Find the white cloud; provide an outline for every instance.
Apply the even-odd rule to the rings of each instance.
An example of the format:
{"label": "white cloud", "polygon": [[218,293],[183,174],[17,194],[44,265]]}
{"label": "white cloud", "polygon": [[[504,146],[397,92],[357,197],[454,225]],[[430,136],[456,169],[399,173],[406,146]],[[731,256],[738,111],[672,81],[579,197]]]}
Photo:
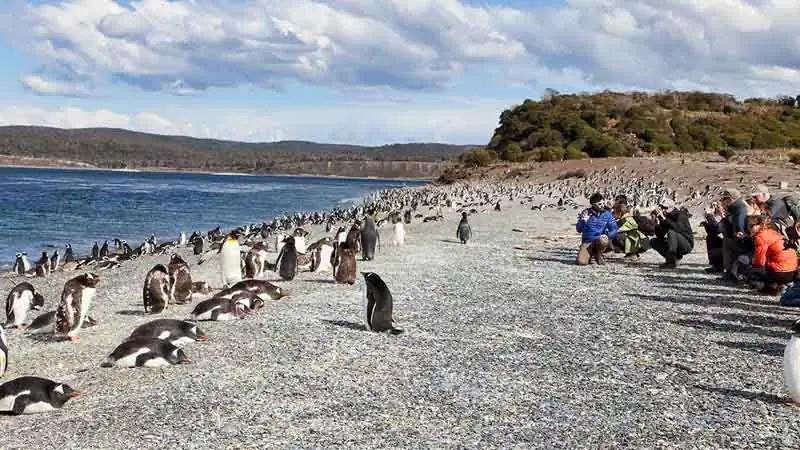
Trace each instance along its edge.
{"label": "white cloud", "polygon": [[480,99],[467,99],[451,98],[434,107],[421,104],[401,104],[382,102],[352,103],[320,108],[299,108],[276,111],[223,109],[201,109],[183,110],[167,108],[157,113],[147,111],[131,114],[125,114],[103,109],[92,111],[69,107],[54,110],[36,107],[0,107],[0,125],[40,125],[67,128],[111,127],[154,133],[251,142],[263,142],[281,140],[310,140],[320,142],[378,145],[400,142],[444,142],[466,144],[484,144],[488,134],[497,124],[498,112],[507,106],[505,101]]}

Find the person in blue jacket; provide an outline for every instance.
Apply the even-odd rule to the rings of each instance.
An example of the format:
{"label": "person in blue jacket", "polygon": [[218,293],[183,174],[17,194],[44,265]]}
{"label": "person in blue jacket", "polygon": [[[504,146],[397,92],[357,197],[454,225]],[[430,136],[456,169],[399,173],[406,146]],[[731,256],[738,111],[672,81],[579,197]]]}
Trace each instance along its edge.
{"label": "person in blue jacket", "polygon": [[590,207],[582,211],[578,218],[576,225],[576,231],[582,234],[582,240],[579,248],[577,260],[577,265],[588,265],[593,257],[596,263],[599,265],[605,264],[604,253],[607,248],[611,245],[612,240],[616,238],[618,230],[617,223],[612,213],[604,208],[604,197],[599,193],[595,193],[590,198]]}

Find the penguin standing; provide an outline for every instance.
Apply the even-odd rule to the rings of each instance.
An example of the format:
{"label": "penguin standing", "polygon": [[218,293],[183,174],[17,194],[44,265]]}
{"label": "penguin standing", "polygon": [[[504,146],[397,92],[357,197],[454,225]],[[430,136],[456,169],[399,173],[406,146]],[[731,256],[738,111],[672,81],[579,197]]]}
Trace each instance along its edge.
{"label": "penguin standing", "polygon": [[33,285],[27,282],[23,282],[15,286],[7,296],[5,308],[7,321],[6,319],[5,327],[12,327],[22,329],[27,315],[32,310],[39,310],[44,306],[45,300],[43,296],[35,289]]}
{"label": "penguin standing", "polygon": [[369,261],[374,260],[376,246],[380,241],[380,235],[377,229],[375,221],[371,217],[367,217],[364,221],[360,236],[362,252],[362,259],[365,261]]}
{"label": "penguin standing", "polygon": [[218,253],[221,255],[221,262],[220,262],[222,282],[224,287],[230,286],[242,280],[241,247],[238,241],[238,234],[235,230],[227,235]]}
{"label": "penguin standing", "polygon": [[101,258],[105,258],[109,256],[109,241],[105,240],[99,252],[99,257]]}
{"label": "penguin standing", "polygon": [[100,248],[97,242],[95,241],[93,246],[91,254],[93,259],[98,259],[100,255]]}
{"label": "penguin standing", "polygon": [[467,213],[462,211],[462,217],[458,225],[457,232],[457,238],[462,244],[466,244],[471,237],[471,228],[468,222],[467,217]]}
{"label": "penguin standing", "polygon": [[398,220],[393,225],[393,237],[392,242],[394,246],[404,246],[405,240],[405,235],[404,224]]}
{"label": "penguin standing", "polygon": [[4,376],[7,371],[8,365],[8,350],[9,352],[7,336],[3,327],[0,327],[0,379]]}
{"label": "penguin standing", "polygon": [[50,266],[50,271],[53,272],[57,271],[60,268],[61,258],[59,253],[58,250],[55,250],[50,260],[51,261]]}
{"label": "penguin standing", "polygon": [[334,278],[337,283],[346,283],[351,285],[355,283],[357,270],[355,252],[348,242],[338,245],[335,253],[336,257],[333,266]]}
{"label": "penguin standing", "polygon": [[176,304],[185,304],[191,302],[192,296],[192,286],[193,284],[189,266],[178,254],[173,254],[167,267],[169,275],[170,289],[170,297]]}
{"label": "penguin standing", "polygon": [[39,260],[35,263],[36,271],[36,275],[42,277],[47,276],[50,272],[50,259],[46,251],[44,251],[41,256]]}
{"label": "penguin standing", "polygon": [[298,258],[296,249],[294,244],[295,240],[293,236],[288,236],[284,239],[283,244],[275,264],[275,267],[280,276],[285,280],[293,280],[297,273]]}
{"label": "penguin standing", "polygon": [[181,231],[179,234],[178,243],[177,245],[182,246],[186,246],[187,244],[187,238],[185,232]]}
{"label": "penguin standing", "polygon": [[84,321],[88,319],[89,323],[97,323],[89,314],[91,303],[95,296],[96,292],[96,287],[101,280],[96,274],[87,272],[72,279],[66,282],[62,292],[61,299],[56,314],[56,318],[54,330],[57,335],[66,335],[67,339],[74,342],[79,341],[79,337],[77,334],[80,330]]}
{"label": "penguin standing", "polygon": [[202,255],[203,252],[204,240],[202,236],[198,236],[189,242],[192,244],[193,248],[193,254],[196,255]]}
{"label": "penguin standing", "polygon": [[800,404],[800,318],[791,325],[791,337],[784,350],[783,363],[783,370],[784,384],[789,392],[789,396],[796,404]]}
{"label": "penguin standing", "polygon": [[411,224],[412,218],[412,214],[411,210],[406,210],[404,213],[404,221],[406,225]]}
{"label": "penguin standing", "polygon": [[192,363],[191,359],[187,357],[183,350],[169,341],[151,337],[136,337],[131,339],[127,339],[114,349],[102,366],[105,367],[161,367],[176,364],[185,364]]}
{"label": "penguin standing", "polygon": [[143,305],[146,313],[159,313],[167,309],[169,302],[171,287],[170,276],[167,268],[162,264],[156,264],[146,275],[143,288]]}
{"label": "penguin standing", "polygon": [[65,383],[60,383],[44,378],[32,376],[24,376],[6,382],[0,385],[0,411],[16,415],[48,412],[63,407],[68,400],[78,397],[82,394]]}
{"label": "penguin standing", "polygon": [[18,252],[15,257],[15,263],[13,267],[13,272],[20,276],[24,276],[30,269],[30,264],[28,260],[26,252]]}
{"label": "penguin standing", "polygon": [[354,252],[357,253],[360,251],[361,233],[361,223],[357,220],[351,227],[347,234],[345,241]]}
{"label": "penguin standing", "polygon": [[366,283],[366,292],[364,310],[366,327],[369,331],[384,332],[389,332],[392,334],[399,334],[404,331],[393,326],[393,298],[391,292],[379,275],[373,272],[362,272]]}
{"label": "penguin standing", "polygon": [[71,245],[69,243],[65,245],[65,250],[64,261],[67,262],[71,262],[75,260],[74,253],[74,252]]}
{"label": "penguin standing", "polygon": [[256,243],[250,248],[245,257],[245,278],[254,278],[261,277],[264,273],[266,269],[267,257],[267,249],[265,243]]}

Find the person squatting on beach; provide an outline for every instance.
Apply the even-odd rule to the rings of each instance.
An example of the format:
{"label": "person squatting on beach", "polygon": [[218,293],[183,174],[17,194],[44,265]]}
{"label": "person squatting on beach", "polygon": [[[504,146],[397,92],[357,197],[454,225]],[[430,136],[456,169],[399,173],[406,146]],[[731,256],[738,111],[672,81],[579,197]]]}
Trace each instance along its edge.
{"label": "person squatting on beach", "polygon": [[637,218],[630,210],[626,196],[621,194],[616,197],[614,204],[611,209],[612,214],[617,222],[618,232],[616,238],[612,240],[616,252],[623,253],[625,258],[633,257],[637,258],[650,248],[650,243]]}
{"label": "person squatting on beach", "polygon": [[705,209],[705,219],[701,224],[706,232],[706,245],[709,267],[704,270],[709,273],[724,273],[723,254],[723,234],[722,223],[726,216],[726,210],[719,201],[713,201],[711,206]]}
{"label": "person squatting on beach", "polygon": [[693,233],[688,213],[684,208],[677,208],[673,200],[666,198],[660,201],[657,209],[653,211],[652,216],[655,223],[655,236],[650,242],[650,246],[666,259],[660,268],[676,268],[678,260],[692,251],[694,247]]}
{"label": "person squatting on beach", "polygon": [[576,225],[576,229],[582,236],[577,258],[577,265],[588,265],[593,258],[598,265],[605,264],[604,253],[611,245],[611,241],[617,237],[618,230],[617,222],[611,212],[605,209],[603,196],[599,193],[595,193],[590,198],[590,207],[580,212]]}
{"label": "person squatting on beach", "polygon": [[783,285],[794,282],[798,265],[798,258],[796,250],[786,245],[786,237],[778,230],[771,217],[766,214],[748,216],[748,225],[754,241],[754,252],[752,258],[752,264],[747,276],[749,280],[763,283],[762,292],[769,295],[778,295]]}

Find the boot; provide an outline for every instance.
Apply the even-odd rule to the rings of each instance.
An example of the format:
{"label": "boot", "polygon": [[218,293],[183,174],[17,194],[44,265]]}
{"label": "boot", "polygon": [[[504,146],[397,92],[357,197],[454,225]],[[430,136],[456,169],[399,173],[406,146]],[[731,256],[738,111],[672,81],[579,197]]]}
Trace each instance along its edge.
{"label": "boot", "polygon": [[604,265],[605,263],[604,249],[599,245],[594,245],[593,251],[595,260],[598,266],[599,265]]}

